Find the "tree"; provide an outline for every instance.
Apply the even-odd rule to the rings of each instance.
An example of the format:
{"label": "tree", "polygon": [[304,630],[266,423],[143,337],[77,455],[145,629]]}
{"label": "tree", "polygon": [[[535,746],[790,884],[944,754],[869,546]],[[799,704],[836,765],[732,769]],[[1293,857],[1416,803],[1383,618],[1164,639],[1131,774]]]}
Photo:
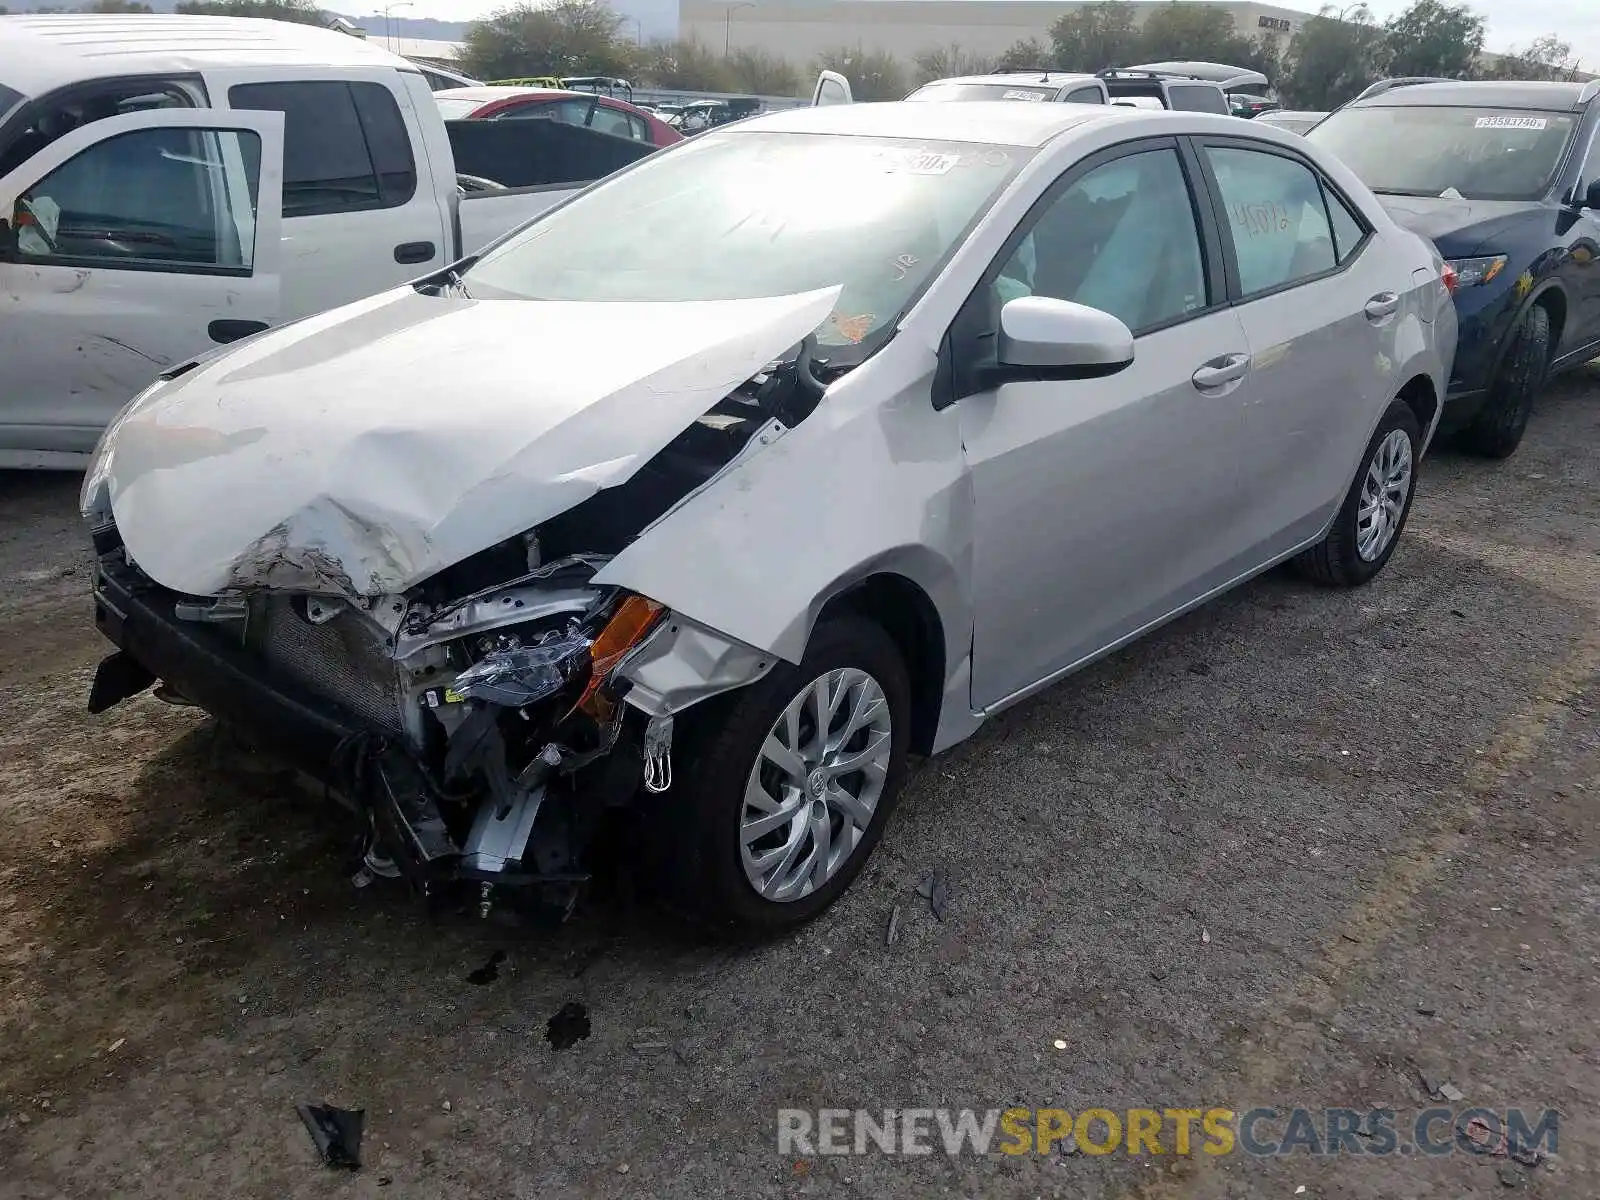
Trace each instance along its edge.
{"label": "tree", "polygon": [[922,51],[913,57],[912,81],[917,86],[935,80],[970,75],[986,74],[993,69],[994,64],[992,59],[962,50],[958,45],[953,44],[949,47]]}
{"label": "tree", "polygon": [[177,13],[261,18],[325,26],[329,15],[309,0],[181,0],[175,7]]}
{"label": "tree", "polygon": [[731,90],[770,96],[788,96],[796,93],[799,83],[797,72],[791,64],[759,48],[735,49],[726,60],[726,72],[733,86]]}
{"label": "tree", "polygon": [[521,0],[469,25],[461,58],[462,70],[483,79],[535,76],[601,75],[628,76],[641,64],[638,48],[618,35],[624,20],[602,0],[559,0],[542,7]]}
{"label": "tree", "polygon": [[1140,53],[1143,61],[1207,61],[1237,65],[1254,52],[1253,44],[1236,31],[1233,18],[1226,10],[1205,5],[1172,3],[1153,12],[1145,21],[1141,30]]}
{"label": "tree", "polygon": [[840,48],[818,55],[813,69],[835,71],[849,80],[853,97],[862,101],[889,101],[902,99],[908,90],[905,73],[899,61],[886,52],[865,50],[858,44],[854,49]]}
{"label": "tree", "polygon": [[[1052,46],[1051,65],[1069,70],[1096,71],[1109,67],[1124,66],[1142,59],[1143,39],[1137,26],[1132,5],[1119,0],[1103,0],[1068,12],[1053,23],[1049,30]],[[1028,65],[1040,65],[1042,59]]]}
{"label": "tree", "polygon": [[148,3],[141,3],[136,0],[93,0],[95,1],[81,7],[77,11],[87,13],[137,13],[146,14],[154,12]]}
{"label": "tree", "polygon": [[646,48],[639,74],[643,80],[657,87],[673,90],[715,92],[731,92],[735,86],[732,77],[732,58],[726,59],[693,39],[687,40],[653,42]]}
{"label": "tree", "polygon": [[1485,38],[1485,19],[1463,4],[1450,4],[1437,0],[1415,0],[1408,8],[1388,21],[1384,27],[1391,73],[1398,76],[1441,76],[1451,78],[1468,78],[1482,49]]}
{"label": "tree", "polygon": [[1052,51],[1048,49],[1036,38],[1027,38],[1015,43],[1000,55],[994,66],[995,71],[1012,71],[1033,68],[1047,68],[1052,66]]}
{"label": "tree", "polygon": [[1277,89],[1288,106],[1324,112],[1349,100],[1375,80],[1382,77],[1387,66],[1387,44],[1383,29],[1374,24],[1366,4],[1358,4],[1339,10],[1326,6],[1315,16],[1307,20],[1291,45]]}
{"label": "tree", "polygon": [[1490,78],[1551,81],[1571,79],[1577,69],[1570,44],[1553,34],[1537,38],[1524,50],[1512,50],[1487,67],[1483,73]]}

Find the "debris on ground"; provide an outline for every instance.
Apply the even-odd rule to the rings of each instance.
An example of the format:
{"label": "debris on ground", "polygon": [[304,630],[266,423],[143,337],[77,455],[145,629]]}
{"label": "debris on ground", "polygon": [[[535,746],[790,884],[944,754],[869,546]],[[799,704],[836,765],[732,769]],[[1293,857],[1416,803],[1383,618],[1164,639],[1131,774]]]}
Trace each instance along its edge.
{"label": "debris on ground", "polygon": [[939,871],[935,870],[926,875],[917,890],[918,895],[929,901],[931,911],[936,919],[942,922],[949,903],[949,888],[947,882]]}
{"label": "debris on ground", "polygon": [[297,1105],[297,1112],[308,1130],[325,1165],[329,1167],[355,1170],[360,1168],[360,1150],[364,1121],[364,1110],[346,1110],[328,1105],[303,1105]]}
{"label": "debris on ground", "polygon": [[1201,940],[1203,944],[1210,944],[1211,940],[1211,936],[1208,930],[1202,927]]}
{"label": "debris on ground", "polygon": [[1212,672],[1212,667],[1207,663],[1200,660],[1189,665],[1188,669],[1189,673],[1199,676],[1209,676]]}
{"label": "debris on ground", "polygon": [[466,977],[469,983],[478,986],[483,986],[497,980],[499,972],[499,965],[505,961],[507,956],[505,951],[498,949],[493,952],[488,960],[483,966],[473,970]]}
{"label": "debris on ground", "polygon": [[1439,1086],[1438,1093],[1442,1098],[1453,1103],[1465,1099],[1465,1094],[1451,1083],[1445,1082]]}
{"label": "debris on ground", "polygon": [[120,1037],[109,1045],[107,1053],[114,1053],[120,1049],[126,1042],[126,1037]]}
{"label": "debris on ground", "polygon": [[1523,1175],[1508,1165],[1502,1165],[1497,1172],[1498,1181],[1506,1188],[1515,1188],[1523,1182]]}
{"label": "debris on ground", "polygon": [[671,1050],[671,1043],[664,1041],[634,1041],[631,1048],[638,1053],[650,1053]]}
{"label": "debris on ground", "polygon": [[890,946],[897,944],[899,933],[899,925],[901,914],[901,905],[895,904],[889,917],[885,937],[885,945]]}
{"label": "debris on ground", "polygon": [[1427,1017],[1433,1017],[1437,1014],[1434,1006],[1425,1004],[1418,1004],[1415,1011],[1420,1015]]}
{"label": "debris on ground", "polygon": [[1543,1160],[1543,1155],[1539,1148],[1508,1139],[1501,1130],[1492,1126],[1481,1118],[1476,1117],[1458,1126],[1458,1132],[1471,1143],[1471,1149],[1477,1154],[1499,1158],[1509,1158],[1528,1167],[1537,1167]]}
{"label": "debris on ground", "polygon": [[568,1002],[548,1022],[545,1038],[556,1051],[567,1049],[589,1036],[592,1028],[590,1019],[585,1006],[576,1002]]}

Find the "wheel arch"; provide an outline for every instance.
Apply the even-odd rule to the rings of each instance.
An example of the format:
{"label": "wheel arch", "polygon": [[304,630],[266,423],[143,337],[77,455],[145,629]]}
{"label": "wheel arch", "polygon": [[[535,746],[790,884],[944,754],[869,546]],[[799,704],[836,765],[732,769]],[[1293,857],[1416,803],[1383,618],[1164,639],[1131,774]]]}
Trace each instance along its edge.
{"label": "wheel arch", "polygon": [[892,570],[879,570],[847,585],[823,603],[812,629],[829,617],[848,613],[869,619],[885,631],[896,644],[907,670],[911,695],[910,747],[915,754],[931,754],[941,716],[948,662],[946,631],[938,608],[926,590],[908,576]]}

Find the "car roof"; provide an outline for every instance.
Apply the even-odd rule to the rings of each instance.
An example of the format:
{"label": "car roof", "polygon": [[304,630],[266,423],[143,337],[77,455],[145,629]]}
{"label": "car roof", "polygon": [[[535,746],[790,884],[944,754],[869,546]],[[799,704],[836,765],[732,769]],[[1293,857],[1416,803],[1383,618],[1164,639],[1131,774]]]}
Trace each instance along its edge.
{"label": "car roof", "polygon": [[32,98],[76,82],[115,76],[185,73],[226,65],[303,67],[309,63],[331,66],[385,66],[411,70],[412,64],[367,40],[317,26],[263,19],[142,13],[138,14],[25,14],[0,18],[0,61],[5,62],[5,85]]}
{"label": "car roof", "polygon": [[1042,86],[1063,86],[1075,82],[1095,79],[1092,74],[1054,71],[1013,71],[946,78],[929,81],[921,86],[925,87],[937,84]]}
{"label": "car roof", "polygon": [[1297,120],[1320,119],[1328,115],[1325,111],[1279,109],[1264,113],[1253,120],[1263,121],[1271,125],[1283,120]]}
{"label": "car roof", "polygon": [[1411,84],[1390,89],[1353,103],[1352,107],[1441,106],[1527,108],[1578,111],[1586,87],[1583,83],[1519,81],[1453,81],[1449,82]]}
{"label": "car roof", "polygon": [[910,102],[863,103],[790,109],[740,122],[729,130],[831,134],[981,143],[1036,147],[1075,127],[1097,121],[1148,118],[1153,114],[1101,105],[1025,104],[1003,101],[976,101],[963,103],[934,104]]}
{"label": "car roof", "polygon": [[438,90],[433,93],[435,99],[455,99],[475,101],[482,103],[517,97],[568,97],[579,94],[567,90],[509,85],[482,85]]}

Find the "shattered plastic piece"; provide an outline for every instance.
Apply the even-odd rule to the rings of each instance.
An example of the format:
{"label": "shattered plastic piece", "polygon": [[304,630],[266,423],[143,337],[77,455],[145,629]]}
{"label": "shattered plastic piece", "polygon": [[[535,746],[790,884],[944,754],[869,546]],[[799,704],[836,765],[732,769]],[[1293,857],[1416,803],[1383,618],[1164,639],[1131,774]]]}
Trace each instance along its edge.
{"label": "shattered plastic piece", "polygon": [[674,720],[671,714],[652,717],[645,730],[643,751],[645,760],[644,782],[647,792],[660,793],[670,789],[672,782],[671,752]]}
{"label": "shattered plastic piece", "polygon": [[297,1105],[297,1111],[308,1130],[325,1164],[330,1167],[360,1169],[360,1149],[364,1120],[364,1110],[345,1110],[326,1105]]}
{"label": "shattered plastic piece", "polygon": [[895,945],[898,941],[901,906],[896,904],[893,908],[889,918],[886,933],[886,945],[891,946]]}
{"label": "shattered plastic piece", "polygon": [[466,978],[469,983],[478,986],[483,986],[497,980],[499,972],[499,965],[505,961],[507,956],[505,951],[497,949],[491,955],[487,962],[482,966],[470,972]]}
{"label": "shattered plastic piece", "polygon": [[457,676],[452,689],[464,698],[480,700],[504,707],[523,707],[556,692],[569,680],[573,660],[587,655],[591,644],[587,637],[575,633],[555,637],[532,647],[517,647],[493,651]]}
{"label": "shattered plastic piece", "polygon": [[1453,1102],[1459,1102],[1465,1098],[1465,1094],[1459,1089],[1452,1084],[1447,1082],[1440,1085],[1438,1089],[1438,1094],[1444,1099]]}
{"label": "shattered plastic piece", "polygon": [[926,876],[918,888],[918,894],[929,901],[931,911],[937,920],[943,922],[949,899],[949,887],[940,872],[934,870]]}
{"label": "shattered plastic piece", "polygon": [[578,1002],[568,1002],[549,1020],[545,1037],[554,1050],[564,1050],[589,1036],[592,1028],[586,1007]]}
{"label": "shattered plastic piece", "polygon": [[1203,944],[1210,944],[1211,940],[1211,936],[1208,930],[1203,928],[1201,936],[1201,940]]}

